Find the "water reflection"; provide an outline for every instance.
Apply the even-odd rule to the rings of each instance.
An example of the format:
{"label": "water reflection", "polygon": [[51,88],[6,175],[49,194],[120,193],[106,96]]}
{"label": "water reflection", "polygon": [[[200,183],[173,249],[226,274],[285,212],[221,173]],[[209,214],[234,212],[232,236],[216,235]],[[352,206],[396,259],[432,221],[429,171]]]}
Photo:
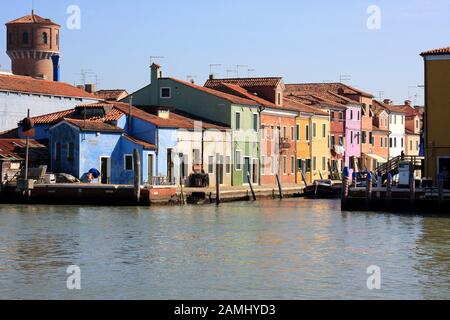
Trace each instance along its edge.
{"label": "water reflection", "polygon": [[[222,206],[139,208],[112,208],[24,206],[0,206],[0,298],[90,298],[211,299],[303,299],[341,299],[450,298],[449,268],[450,219],[443,217],[402,216],[389,214],[340,212],[339,201],[314,201],[298,199],[226,204]],[[82,269],[82,291],[68,292],[65,287],[65,268],[71,264],[78,264]],[[366,288],[366,267],[376,264],[382,268],[382,291],[373,292]]]}

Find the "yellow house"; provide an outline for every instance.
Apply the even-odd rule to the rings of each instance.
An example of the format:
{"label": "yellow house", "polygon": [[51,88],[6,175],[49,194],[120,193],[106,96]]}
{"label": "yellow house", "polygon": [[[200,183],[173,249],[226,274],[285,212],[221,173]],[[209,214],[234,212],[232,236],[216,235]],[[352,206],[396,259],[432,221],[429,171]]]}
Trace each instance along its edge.
{"label": "yellow house", "polygon": [[439,174],[443,175],[445,187],[450,188],[450,136],[448,132],[450,121],[450,114],[449,110],[450,104],[450,47],[428,51],[421,54],[424,59],[425,67],[425,126],[424,131],[425,141],[425,176],[436,179]]}
{"label": "yellow house", "polygon": [[296,120],[296,137],[297,171],[297,179],[298,183],[303,183],[303,176],[308,184],[314,181],[322,178],[327,179],[329,176],[329,170],[328,165],[330,158],[329,134],[330,130],[330,121],[328,113],[320,109],[311,107],[289,98],[285,98],[285,107],[297,110],[299,114]]}

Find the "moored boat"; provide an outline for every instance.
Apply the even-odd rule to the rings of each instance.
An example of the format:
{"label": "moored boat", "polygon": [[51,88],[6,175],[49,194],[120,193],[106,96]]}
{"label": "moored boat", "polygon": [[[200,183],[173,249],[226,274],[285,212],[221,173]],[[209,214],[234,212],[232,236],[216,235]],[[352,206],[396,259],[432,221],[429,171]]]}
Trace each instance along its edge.
{"label": "moored boat", "polygon": [[342,188],[342,182],[329,179],[322,180],[316,180],[313,184],[306,186],[304,193],[306,197],[311,198],[339,198],[341,194]]}

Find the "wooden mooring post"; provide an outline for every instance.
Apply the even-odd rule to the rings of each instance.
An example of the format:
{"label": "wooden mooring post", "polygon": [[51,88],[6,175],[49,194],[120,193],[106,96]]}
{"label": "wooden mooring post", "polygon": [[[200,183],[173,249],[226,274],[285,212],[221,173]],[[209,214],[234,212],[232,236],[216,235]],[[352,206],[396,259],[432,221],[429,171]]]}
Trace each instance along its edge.
{"label": "wooden mooring post", "polygon": [[282,187],[279,175],[277,173],[276,178],[277,182],[279,191],[279,195],[280,199],[283,199],[283,196]]}
{"label": "wooden mooring post", "polygon": [[392,175],[389,173],[387,177],[386,197],[386,203],[388,208],[389,208],[391,203],[392,197]]}
{"label": "wooden mooring post", "polygon": [[249,184],[253,199],[255,201],[257,200],[256,197],[252,184],[250,173],[251,172],[247,172],[247,176],[248,178]]}
{"label": "wooden mooring post", "polygon": [[134,149],[133,155],[134,167],[134,196],[136,204],[140,203],[141,180],[141,174],[140,176],[141,168],[141,163],[139,153],[137,149]]}
{"label": "wooden mooring post", "polygon": [[366,208],[369,209],[371,204],[373,187],[372,182],[372,173],[368,172],[366,179]]}
{"label": "wooden mooring post", "polygon": [[220,196],[220,179],[219,175],[220,165],[218,159],[216,162],[216,175],[215,173],[216,179],[216,183],[215,181],[216,187],[216,194],[215,201],[217,206],[220,205],[221,201]]}
{"label": "wooden mooring post", "polygon": [[410,205],[410,209],[414,209],[416,196],[415,195],[415,187],[414,168],[414,164],[410,162],[409,184],[409,190],[410,194],[409,195]]}
{"label": "wooden mooring post", "polygon": [[350,185],[349,180],[349,172],[347,168],[344,168],[344,170],[342,176],[342,185],[341,202],[341,207],[342,209],[346,209],[347,205],[347,200],[349,193],[349,189]]}

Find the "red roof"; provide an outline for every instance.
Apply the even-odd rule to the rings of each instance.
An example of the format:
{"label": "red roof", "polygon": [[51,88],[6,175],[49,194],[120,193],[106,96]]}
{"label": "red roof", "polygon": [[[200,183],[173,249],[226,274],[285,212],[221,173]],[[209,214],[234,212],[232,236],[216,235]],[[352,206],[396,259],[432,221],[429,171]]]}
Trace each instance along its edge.
{"label": "red roof", "polygon": [[252,106],[257,104],[252,100],[243,98],[216,90],[200,86],[197,85],[189,82],[184,81],[174,78],[166,78],[171,80],[187,86],[200,91],[216,96],[216,97],[224,99],[230,102],[235,104],[250,105]]}
{"label": "red roof", "polygon": [[222,85],[216,88],[216,90],[220,90],[222,88],[228,89],[228,91],[235,95],[238,95],[244,98],[252,100],[257,103],[263,106],[273,108],[280,108],[280,107],[273,103],[253,94],[252,94],[245,89],[237,85],[228,83],[223,83]]}
{"label": "red roof", "polygon": [[[0,160],[18,160],[16,161],[24,160],[25,156],[26,143],[26,139],[16,139],[2,138],[0,141]],[[47,157],[47,147],[32,139],[29,139],[30,157],[31,158],[41,159]]]}
{"label": "red roof", "polygon": [[450,46],[448,47],[447,47],[436,49],[431,50],[427,51],[421,53],[421,56],[436,55],[441,55],[450,54]]}
{"label": "red roof", "polygon": [[48,114],[40,116],[34,117],[32,117],[33,122],[37,125],[48,124],[52,124],[56,123],[62,119],[63,118],[73,113],[75,109],[70,109],[68,110],[62,111]]}
{"label": "red roof", "polygon": [[377,100],[373,100],[373,105],[377,113],[378,112],[379,113],[381,108],[389,112],[400,113],[405,113],[405,111],[400,108],[399,108],[396,106],[384,103]]}
{"label": "red roof", "polygon": [[215,88],[220,87],[224,83],[233,84],[242,87],[246,88],[257,87],[277,87],[281,83],[282,79],[281,77],[261,77],[257,78],[237,78],[215,79],[210,79],[205,83],[205,87],[211,88]]}
{"label": "red roof", "polygon": [[110,132],[121,132],[124,131],[120,128],[114,125],[109,124],[104,122],[88,120],[78,119],[64,118],[63,121],[65,121],[77,127],[83,131],[89,131]]}
{"label": "red roof", "polygon": [[122,98],[126,97],[129,93],[124,89],[116,89],[112,90],[100,90],[95,92],[94,95],[99,98],[103,100],[112,101],[118,101]]}
{"label": "red roof", "polygon": [[336,94],[343,95],[361,95],[365,97],[373,98],[374,96],[371,94],[345,84],[341,83],[303,83],[299,84],[286,84],[286,93],[295,93],[293,94],[301,93],[305,94],[306,93],[318,94],[325,93],[330,91]]}
{"label": "red roof", "polygon": [[328,113],[315,107],[306,105],[294,99],[284,98],[284,104],[285,108],[287,108],[291,110],[295,110],[299,112],[309,113],[317,115],[326,116],[330,115]]}
{"label": "red roof", "polygon": [[0,74],[0,91],[10,91],[14,92],[38,94],[60,96],[64,97],[87,98],[95,100],[98,98],[90,93],[66,83],[36,79],[26,76],[10,75]]}
{"label": "red roof", "polygon": [[34,11],[32,11],[32,14],[16,19],[5,24],[8,26],[8,25],[19,24],[38,24],[49,25],[60,26],[49,19],[44,18],[35,14],[34,15]]}
{"label": "red roof", "polygon": [[153,144],[147,142],[125,134],[124,137],[125,138],[130,141],[141,146],[145,149],[150,150],[155,150],[156,148],[157,147]]}

